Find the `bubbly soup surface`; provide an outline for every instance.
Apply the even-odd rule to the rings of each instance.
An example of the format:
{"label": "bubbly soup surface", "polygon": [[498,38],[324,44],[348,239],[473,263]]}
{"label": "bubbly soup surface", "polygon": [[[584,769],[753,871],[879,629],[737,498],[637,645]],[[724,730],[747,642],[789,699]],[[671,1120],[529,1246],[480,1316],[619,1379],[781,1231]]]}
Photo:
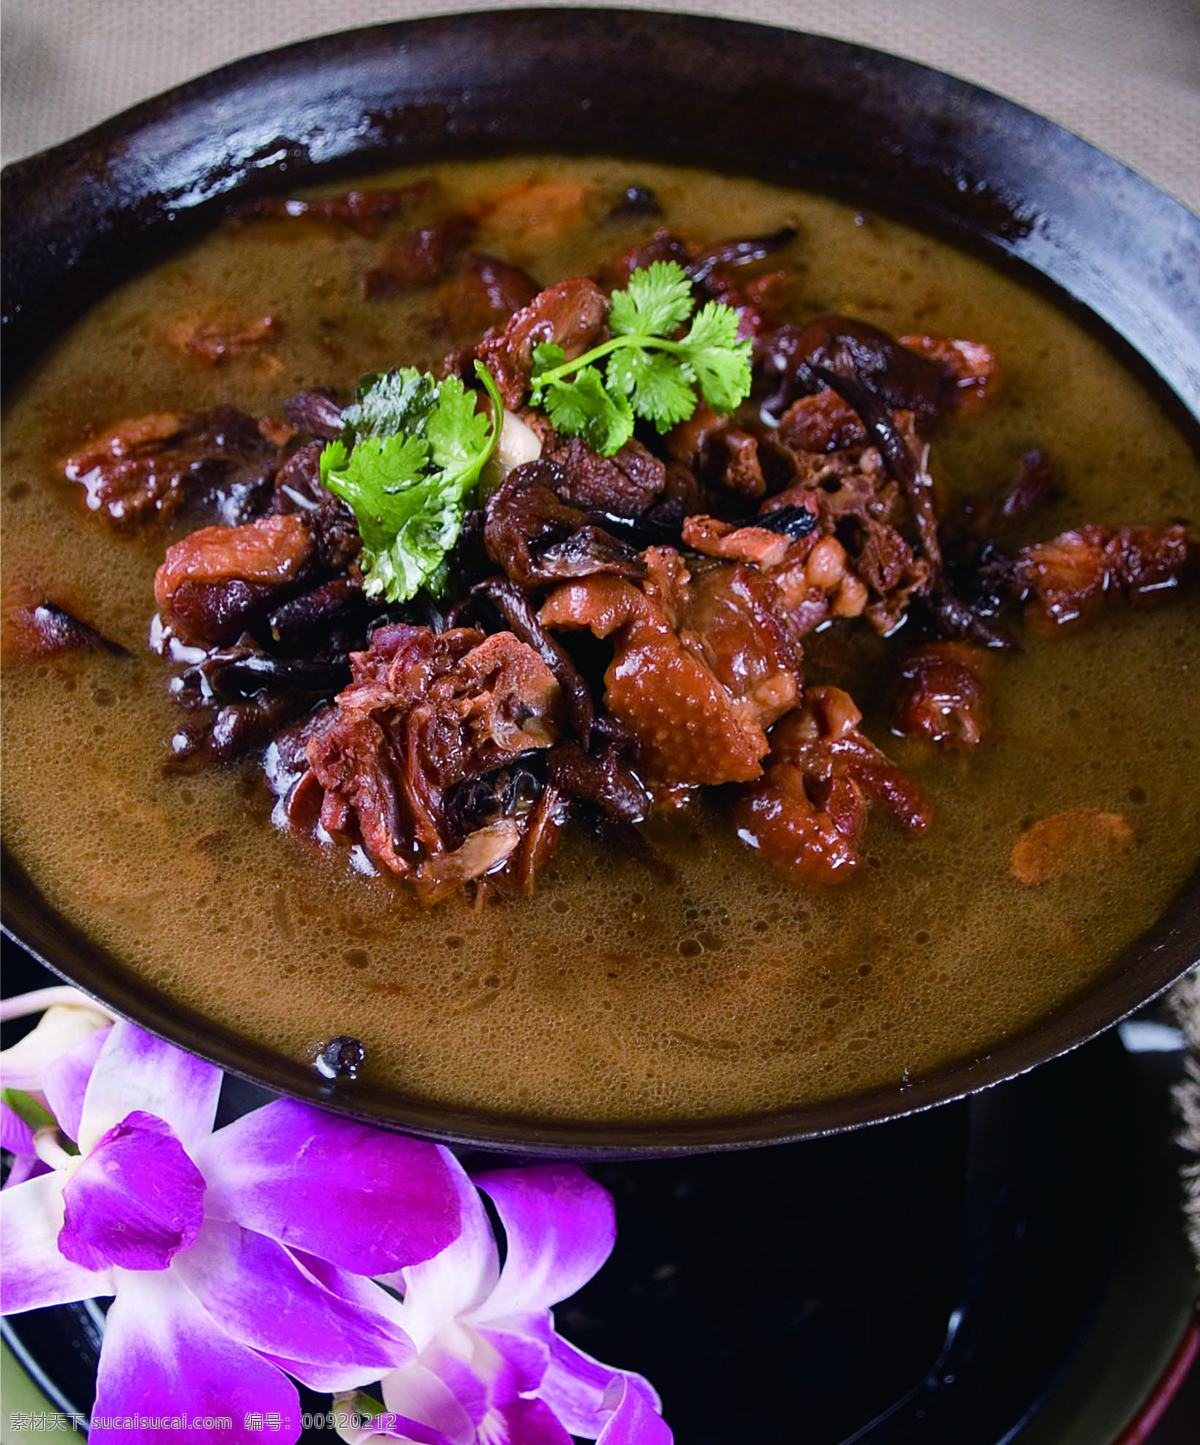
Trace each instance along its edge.
{"label": "bubbly soup surface", "polygon": [[[364,303],[361,280],[380,242],[303,222],[224,229],[110,296],[54,348],[24,386],[4,423],[5,574],[10,588],[51,597],[129,649],[126,657],[80,653],[8,667],[4,688],[4,836],[52,903],[154,988],[270,1049],[301,1060],[335,1033],[365,1041],[370,1078],[424,1098],[505,1113],[583,1119],[696,1117],[772,1109],[891,1084],[985,1050],[1082,992],[1164,909],[1200,855],[1200,600],[1193,592],[1151,612],[1111,607],[1087,633],[1044,639],[1025,632],[1020,651],[996,660],[991,738],[971,755],[945,755],[889,735],[882,645],[860,623],[807,639],[805,679],[844,685],[864,711],[863,730],[908,773],[934,805],[933,826],[913,840],[875,809],[864,843],[869,865],[840,889],[797,888],[741,844],[720,808],[651,821],[646,832],[675,870],[671,884],[572,829],[529,900],[477,909],[461,896],[426,911],[393,881],[355,872],[345,848],[321,847],[275,830],[255,759],[182,777],[161,767],[178,715],[167,694],[168,666],[146,648],[155,569],[171,536],[156,524],[122,536],[89,511],[56,462],[85,435],[126,416],[231,403],[250,413],[274,412],[294,389],[327,384],[346,394],[361,373],[409,363],[432,368],[448,347],[426,290]],[[579,176],[614,196],[636,181],[658,194],[664,218],[611,220],[551,243],[482,234],[478,247],[528,268],[541,283],[588,272],[664,224],[701,243],[796,223],[800,234],[780,260],[800,277],[789,318],[840,311],[890,330],[977,338],[999,353],[1006,385],[990,411],[941,424],[931,466],[946,494],[1001,485],[1029,447],[1044,447],[1058,466],[1059,494],[1028,521],[1028,541],[1084,523],[1161,525],[1200,516],[1200,466],[1154,403],[1104,349],[1047,303],[979,262],[901,226],[766,184],[633,163],[523,160],[442,167],[437,209],[530,174]],[[1032,820],[1081,805],[1127,815],[1138,845],[1103,865],[1031,888],[1009,874],[1009,849]],[[253,352],[210,367],[168,345],[162,322],[218,302],[238,313],[283,318],[270,364]],[[372,187],[405,183],[418,173],[373,176]]]}

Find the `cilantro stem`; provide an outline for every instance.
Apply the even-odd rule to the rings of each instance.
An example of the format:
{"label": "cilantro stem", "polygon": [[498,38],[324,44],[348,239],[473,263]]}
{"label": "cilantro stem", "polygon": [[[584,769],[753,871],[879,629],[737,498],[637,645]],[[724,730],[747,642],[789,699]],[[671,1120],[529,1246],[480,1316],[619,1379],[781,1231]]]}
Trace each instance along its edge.
{"label": "cilantro stem", "polygon": [[617,335],[573,359],[532,377],[533,390],[558,380],[624,347],[651,347],[685,356],[689,348],[684,343],[643,333]]}
{"label": "cilantro stem", "polygon": [[492,425],[490,437],[479,464],[480,471],[491,458],[498,446],[503,425],[504,405],[495,380],[484,364],[476,360],[474,364],[476,375],[481,382],[492,406]]}

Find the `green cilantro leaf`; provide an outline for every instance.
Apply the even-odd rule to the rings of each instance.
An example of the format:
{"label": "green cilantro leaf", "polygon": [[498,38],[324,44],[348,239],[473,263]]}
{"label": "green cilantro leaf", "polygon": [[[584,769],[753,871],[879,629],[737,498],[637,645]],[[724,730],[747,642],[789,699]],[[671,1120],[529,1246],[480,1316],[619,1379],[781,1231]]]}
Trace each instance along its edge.
{"label": "green cilantro leaf", "polygon": [[476,410],[476,394],[468,391],[458,377],[450,376],[439,385],[436,408],[430,413],[425,429],[434,466],[457,477],[474,467],[476,459],[487,447],[493,423],[487,414]]}
{"label": "green cilantro leaf", "polygon": [[612,295],[609,316],[609,327],[615,335],[643,335],[667,337],[687,320],[693,309],[691,284],[682,267],[675,262],[654,262],[647,268],[639,268],[632,273],[624,291],[617,291]]}
{"label": "green cilantro leaf", "polygon": [[441,381],[410,368],[363,380],[357,405],[346,412],[348,435],[325,446],[320,459],[321,482],[353,508],[364,546],[360,562],[366,594],[395,602],[410,600],[422,586],[437,591],[448,581],[446,557],[458,537],[471,493],[498,439],[503,406],[491,376],[477,363],[477,371],[492,402],[492,417],[476,410],[476,397],[456,376]]}
{"label": "green cilantro leaf", "polygon": [[749,393],[751,384],[750,339],[738,342],[738,316],[734,310],[714,300],[703,307],[681,343],[705,402],[717,412],[727,412],[740,403]]}
{"label": "green cilantro leaf", "polygon": [[634,421],[633,411],[627,398],[619,393],[614,395],[605,389],[604,378],[597,368],[588,366],[577,372],[574,381],[557,380],[548,385],[544,395],[545,409],[556,429],[571,435],[582,436],[592,449],[604,455],[613,455],[632,437]]}
{"label": "green cilantro leaf", "polygon": [[550,342],[536,344],[532,352],[532,377],[536,381],[540,374],[562,365],[565,360],[565,351],[559,344]]}
{"label": "green cilantro leaf", "polygon": [[418,433],[437,401],[438,387],[435,378],[414,368],[403,368],[380,375],[366,375],[360,381],[356,401],[342,413],[347,445],[368,436],[404,433]]}
{"label": "green cilantro leaf", "polygon": [[627,348],[612,353],[607,361],[606,378],[610,390],[619,395],[632,397],[632,406],[640,416],[655,423],[659,432],[664,433],[676,424],[690,417],[695,410],[696,398],[692,385],[693,378],[690,366],[663,352]]}
{"label": "green cilantro leaf", "polygon": [[[699,396],[717,412],[729,412],[749,396],[751,385],[751,341],[738,339],[738,315],[720,302],[709,302],[694,318],[690,329],[682,338],[675,335],[693,312],[692,286],[684,269],[675,262],[657,262],[632,272],[627,287],[611,296],[608,320],[612,337],[568,362],[561,346],[547,342],[534,347],[530,404],[543,406],[557,430],[584,437],[593,449],[611,456],[631,437],[635,417],[653,422],[661,434],[692,415]],[[594,363],[607,359],[603,376]]]}
{"label": "green cilantro leaf", "polygon": [[[354,509],[363,543],[362,566],[365,592],[393,601],[407,600],[432,579],[461,529],[464,507],[462,491],[440,473],[426,474],[428,445],[421,437],[373,436],[361,441],[345,460],[335,455],[329,466],[321,469],[325,485]],[[334,442],[323,457],[343,444]]]}

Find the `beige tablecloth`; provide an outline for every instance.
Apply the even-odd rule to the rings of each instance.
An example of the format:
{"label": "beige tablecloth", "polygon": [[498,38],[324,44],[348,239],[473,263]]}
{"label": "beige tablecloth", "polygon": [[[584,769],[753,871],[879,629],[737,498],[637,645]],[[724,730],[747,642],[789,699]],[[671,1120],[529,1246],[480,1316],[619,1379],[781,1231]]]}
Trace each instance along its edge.
{"label": "beige tablecloth", "polygon": [[[839,0],[720,0],[662,0],[637,7],[702,12],[763,21],[851,39],[930,63],[1007,94],[1091,139],[1194,207],[1200,209],[1200,0]],[[426,3],[418,0],[146,0],[4,0],[2,16],[3,122],[0,136],[5,161],[57,142],[151,94],[227,61],[301,38],[361,24],[464,9],[503,8],[497,0]]]}

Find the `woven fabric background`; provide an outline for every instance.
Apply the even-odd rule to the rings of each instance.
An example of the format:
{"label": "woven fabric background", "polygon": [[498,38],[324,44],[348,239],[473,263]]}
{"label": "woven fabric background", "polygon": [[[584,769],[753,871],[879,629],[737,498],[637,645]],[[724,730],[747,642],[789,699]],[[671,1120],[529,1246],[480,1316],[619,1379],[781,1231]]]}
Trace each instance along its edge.
{"label": "woven fabric background", "polygon": [[[1200,0],[858,0],[719,0],[659,0],[637,7],[721,14],[839,36],[921,60],[996,89],[1083,134],[1192,206],[1200,209]],[[60,141],[139,100],[222,63],[297,39],[363,24],[463,9],[499,9],[506,0],[467,0],[442,4],[410,0],[242,0],[238,5],[206,0],[4,0],[2,15],[2,151],[6,161]]]}

